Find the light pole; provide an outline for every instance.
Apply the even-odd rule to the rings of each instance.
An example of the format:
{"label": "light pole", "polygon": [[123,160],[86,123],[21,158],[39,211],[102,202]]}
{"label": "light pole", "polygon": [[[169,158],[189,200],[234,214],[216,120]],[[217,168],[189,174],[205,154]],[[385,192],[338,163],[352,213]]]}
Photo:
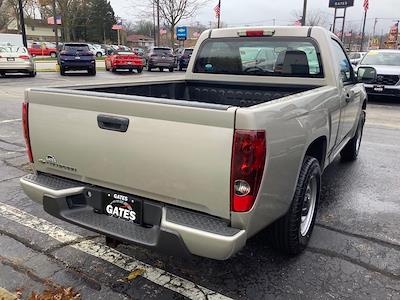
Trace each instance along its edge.
{"label": "light pole", "polygon": [[21,31],[23,42],[24,47],[27,48],[27,41],[25,25],[24,18],[23,9],[22,0],[18,0],[19,10],[19,15],[20,21]]}
{"label": "light pole", "polygon": [[306,20],[307,4],[307,0],[304,0],[303,7],[302,22],[301,21],[303,27],[304,26],[306,25]]}
{"label": "light pole", "polygon": [[52,6],[53,12],[52,10],[54,20],[53,29],[55,33],[55,37],[56,49],[58,52],[58,31],[57,24],[56,7],[56,0],[53,0],[52,4],[53,8]]}

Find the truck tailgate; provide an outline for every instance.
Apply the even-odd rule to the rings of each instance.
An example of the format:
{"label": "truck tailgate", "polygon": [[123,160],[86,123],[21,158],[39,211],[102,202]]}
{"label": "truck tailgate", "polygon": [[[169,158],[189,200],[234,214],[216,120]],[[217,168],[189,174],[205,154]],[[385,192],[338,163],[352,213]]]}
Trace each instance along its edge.
{"label": "truck tailgate", "polygon": [[[232,144],[235,115],[235,108],[202,108],[144,101],[145,97],[130,97],[119,98],[115,95],[83,92],[56,92],[49,90],[28,90],[26,96],[29,103],[29,130],[34,162],[36,170],[61,176],[104,187],[207,213],[224,218],[230,219],[230,173]],[[101,129],[98,123],[98,115],[125,118],[130,120],[126,132]]]}

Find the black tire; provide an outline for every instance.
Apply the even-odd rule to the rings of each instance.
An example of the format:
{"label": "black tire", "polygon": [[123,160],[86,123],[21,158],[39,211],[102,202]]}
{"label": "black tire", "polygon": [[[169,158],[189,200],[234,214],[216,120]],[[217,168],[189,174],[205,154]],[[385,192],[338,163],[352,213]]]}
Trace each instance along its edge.
{"label": "black tire", "polygon": [[147,69],[147,71],[151,72],[152,70],[152,68],[148,66]]}
{"label": "black tire", "polygon": [[95,76],[96,74],[96,69],[94,68],[92,69],[88,69],[88,74],[91,76]]}
{"label": "black tire", "polygon": [[37,71],[31,71],[33,72],[29,72],[28,76],[31,77],[35,77],[37,73],[35,72]]}
{"label": "black tire", "polygon": [[182,66],[179,66],[179,71],[183,71],[183,70]]}
{"label": "black tire", "polygon": [[164,68],[163,67],[159,67],[160,72],[163,72],[164,70]]}
{"label": "black tire", "polygon": [[137,71],[137,73],[140,73],[138,74],[142,73],[143,69],[144,68],[138,68]]}
{"label": "black tire", "polygon": [[[270,235],[271,241],[275,248],[287,254],[293,255],[301,253],[306,248],[312,233],[314,227],[320,194],[321,172],[320,166],[318,160],[313,157],[306,156],[303,162],[300,172],[293,200],[288,212],[271,226],[271,233]],[[315,196],[314,209],[310,213],[309,222],[309,227],[305,227],[305,231],[303,234],[301,226],[303,214],[305,211],[306,198],[309,185],[315,180]],[[311,209],[309,208],[306,212],[307,212]]]}
{"label": "black tire", "polygon": [[60,68],[60,74],[61,76],[65,76],[65,69],[61,67]]}
{"label": "black tire", "polygon": [[361,144],[366,116],[366,113],[363,109],[360,116],[359,121],[356,132],[354,136],[351,140],[349,140],[345,147],[344,147],[340,153],[342,162],[343,161],[353,161],[357,159],[359,152]]}
{"label": "black tire", "polygon": [[169,72],[174,72],[174,68],[172,67],[173,68],[169,68]]}
{"label": "black tire", "polygon": [[116,68],[112,68],[111,71],[112,73],[116,73]]}

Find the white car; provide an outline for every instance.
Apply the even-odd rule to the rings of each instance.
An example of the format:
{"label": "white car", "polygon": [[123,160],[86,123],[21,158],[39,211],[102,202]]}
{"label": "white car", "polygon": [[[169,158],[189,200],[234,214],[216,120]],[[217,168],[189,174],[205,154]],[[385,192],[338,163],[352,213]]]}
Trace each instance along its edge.
{"label": "white car", "polygon": [[360,70],[362,68],[367,68],[367,72],[371,73],[372,76],[370,81],[364,83],[367,92],[369,96],[391,97],[400,99],[400,50],[390,49],[385,49],[381,50],[370,50],[361,61],[358,66]]}
{"label": "white car", "polygon": [[349,58],[352,65],[358,65],[363,58],[366,54],[366,52],[353,52],[349,54]]}
{"label": "white car", "polygon": [[13,46],[0,46],[0,75],[4,76],[7,73],[23,73],[27,74],[31,77],[35,77],[36,73],[35,64],[31,56],[28,51],[25,47]]}
{"label": "white car", "polygon": [[101,47],[100,45],[92,44],[88,44],[90,51],[97,57],[101,57],[106,55],[106,51],[102,48]]}

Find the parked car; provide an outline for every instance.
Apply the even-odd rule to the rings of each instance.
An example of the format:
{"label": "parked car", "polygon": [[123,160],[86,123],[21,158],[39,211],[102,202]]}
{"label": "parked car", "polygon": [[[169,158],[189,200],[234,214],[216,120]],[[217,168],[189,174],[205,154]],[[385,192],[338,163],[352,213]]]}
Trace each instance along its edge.
{"label": "parked car", "polygon": [[27,74],[31,77],[36,76],[35,64],[31,56],[28,51],[25,47],[11,46],[0,46],[0,75],[4,76],[7,73],[22,73]]}
{"label": "parked car", "polygon": [[171,48],[167,47],[155,47],[150,50],[148,54],[147,65],[147,70],[150,71],[155,68],[159,68],[160,71],[164,71],[162,70],[167,69],[171,72],[175,71],[174,70],[175,64],[175,58],[173,54],[173,50]]}
{"label": "parked car", "polygon": [[85,70],[87,71],[89,75],[96,75],[96,58],[94,54],[90,50],[89,46],[84,43],[65,43],[60,54],[58,58],[58,62],[60,69],[60,73],[63,77],[66,73],[66,71]]}
{"label": "parked car", "polygon": [[33,56],[50,56],[54,58],[58,57],[57,56],[57,50],[55,46],[54,47],[50,47],[45,43],[33,43],[30,45],[28,45],[28,49],[29,53]]}
{"label": "parked car", "polygon": [[[46,212],[63,220],[106,235],[108,244],[116,245],[118,241],[133,243],[183,256],[190,254],[216,259],[227,259],[244,247],[248,239],[270,225],[270,238],[279,250],[296,255],[305,249],[313,231],[321,192],[322,171],[340,154],[342,160],[354,161],[359,153],[366,114],[367,101],[364,86],[358,81],[340,40],[332,33],[321,27],[294,27],[249,27],[206,30],[199,38],[184,79],[87,85],[64,88],[32,88],[26,91],[23,114],[27,151],[36,172],[22,178],[21,183],[26,195],[42,204]],[[267,66],[245,71],[241,57],[242,48],[274,49],[277,54],[274,70]],[[151,53],[173,56],[170,49],[157,49]],[[317,55],[308,55],[303,49],[312,47]],[[317,64],[318,68],[308,67]]]}
{"label": "parked car", "polygon": [[102,49],[101,45],[93,44],[88,44],[90,51],[97,57],[102,57],[106,55],[106,51],[103,49]]}
{"label": "parked car", "polygon": [[349,55],[350,62],[354,65],[358,65],[359,63],[366,54],[366,52],[351,52]]}
{"label": "parked car", "polygon": [[145,56],[145,52],[144,49],[140,48],[133,48],[132,50],[133,52],[138,54],[140,57],[144,57]]}
{"label": "parked car", "polygon": [[[365,71],[371,73],[367,75],[371,78],[364,84],[368,95],[375,96],[386,96],[400,98],[400,50],[370,50],[364,57],[358,66],[363,68],[363,76]],[[364,69],[366,67],[371,67],[374,69]]]}
{"label": "parked car", "polygon": [[114,50],[112,54],[106,56],[105,61],[105,67],[106,71],[110,71],[115,72],[121,69],[126,69],[131,72],[135,69],[138,73],[142,73],[144,65],[143,59],[139,55],[132,52],[121,51],[119,50]]}
{"label": "parked car", "polygon": [[178,59],[178,66],[180,71],[184,70],[182,69],[187,69],[189,62],[193,52],[193,48],[185,48],[179,56]]}

